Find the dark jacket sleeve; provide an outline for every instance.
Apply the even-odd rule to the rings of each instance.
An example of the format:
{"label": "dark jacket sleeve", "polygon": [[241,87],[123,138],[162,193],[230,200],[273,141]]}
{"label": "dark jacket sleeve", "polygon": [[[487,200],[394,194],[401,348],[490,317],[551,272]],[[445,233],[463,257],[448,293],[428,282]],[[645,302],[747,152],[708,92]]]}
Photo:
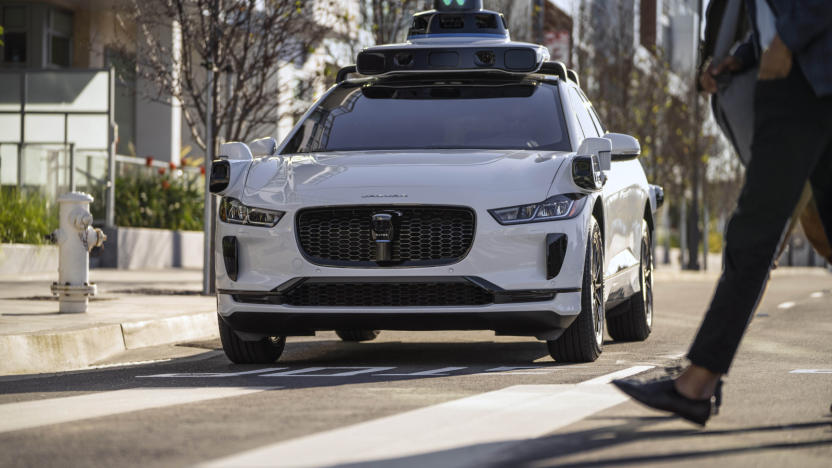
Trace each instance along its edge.
{"label": "dark jacket sleeve", "polygon": [[799,53],[804,49],[816,38],[823,33],[832,28],[832,0],[775,0],[777,15],[777,30],[780,37],[793,53]]}

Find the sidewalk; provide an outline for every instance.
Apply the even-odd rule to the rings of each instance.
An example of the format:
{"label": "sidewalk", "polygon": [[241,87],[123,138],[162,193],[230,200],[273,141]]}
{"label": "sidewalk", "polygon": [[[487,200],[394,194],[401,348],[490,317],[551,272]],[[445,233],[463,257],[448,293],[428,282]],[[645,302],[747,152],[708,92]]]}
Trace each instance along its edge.
{"label": "sidewalk", "polygon": [[97,269],[91,271],[91,281],[98,285],[98,295],[91,300],[86,314],[58,314],[58,301],[51,297],[50,284],[57,279],[57,274],[12,276],[0,274],[0,375],[64,371],[86,367],[126,350],[217,336],[215,298],[201,296],[202,274],[200,270],[127,271]]}

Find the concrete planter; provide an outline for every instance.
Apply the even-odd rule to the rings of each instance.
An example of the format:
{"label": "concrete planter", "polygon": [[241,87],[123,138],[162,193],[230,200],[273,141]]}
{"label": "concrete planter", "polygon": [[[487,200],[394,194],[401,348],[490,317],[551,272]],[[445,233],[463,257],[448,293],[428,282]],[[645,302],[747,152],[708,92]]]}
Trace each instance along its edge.
{"label": "concrete planter", "polygon": [[118,227],[114,229],[104,229],[108,238],[100,252],[93,252],[90,265],[95,268],[112,268],[132,270],[145,270],[175,268],[202,268],[203,261],[203,233],[190,231],[175,231],[156,229]]}
{"label": "concrete planter", "polygon": [[7,244],[0,244],[0,274],[27,274],[51,272],[57,273],[59,260],[58,250],[57,246],[47,245]]}

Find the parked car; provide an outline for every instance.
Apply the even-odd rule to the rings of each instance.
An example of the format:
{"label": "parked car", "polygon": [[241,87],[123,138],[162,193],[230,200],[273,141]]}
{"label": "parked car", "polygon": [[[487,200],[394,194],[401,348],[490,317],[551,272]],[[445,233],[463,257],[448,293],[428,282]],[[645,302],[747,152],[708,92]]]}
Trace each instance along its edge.
{"label": "parked car", "polygon": [[368,48],[359,55],[356,66],[341,71],[337,84],[314,104],[282,144],[272,139],[224,144],[211,172],[212,191],[222,197],[216,231],[216,248],[219,327],[225,354],[235,363],[268,363],[280,358],[287,336],[309,335],[333,329],[343,341],[372,341],[381,330],[493,330],[500,335],[530,336],[546,342],[555,361],[593,362],[602,351],[605,326],[615,340],[646,340],[653,322],[653,217],[663,198],[661,188],[649,185],[639,159],[640,145],[634,137],[607,131],[580,87],[576,73],[549,59],[544,47],[511,41],[502,15],[479,8],[447,11],[439,1],[439,9],[417,14],[407,43]]}

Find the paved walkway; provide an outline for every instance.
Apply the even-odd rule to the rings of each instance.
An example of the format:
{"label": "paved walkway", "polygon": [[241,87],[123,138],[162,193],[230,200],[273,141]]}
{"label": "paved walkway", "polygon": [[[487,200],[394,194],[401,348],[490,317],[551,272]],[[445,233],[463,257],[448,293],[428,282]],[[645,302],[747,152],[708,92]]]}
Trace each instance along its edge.
{"label": "paved walkway", "polygon": [[200,296],[202,273],[194,270],[128,271],[99,269],[91,271],[91,280],[98,285],[98,295],[90,301],[87,314],[58,314],[58,301],[51,297],[50,284],[57,279],[57,274],[18,276],[0,275],[0,349],[4,359],[0,360],[0,374],[14,374],[59,371],[87,367],[124,350],[216,336],[215,298]]}

